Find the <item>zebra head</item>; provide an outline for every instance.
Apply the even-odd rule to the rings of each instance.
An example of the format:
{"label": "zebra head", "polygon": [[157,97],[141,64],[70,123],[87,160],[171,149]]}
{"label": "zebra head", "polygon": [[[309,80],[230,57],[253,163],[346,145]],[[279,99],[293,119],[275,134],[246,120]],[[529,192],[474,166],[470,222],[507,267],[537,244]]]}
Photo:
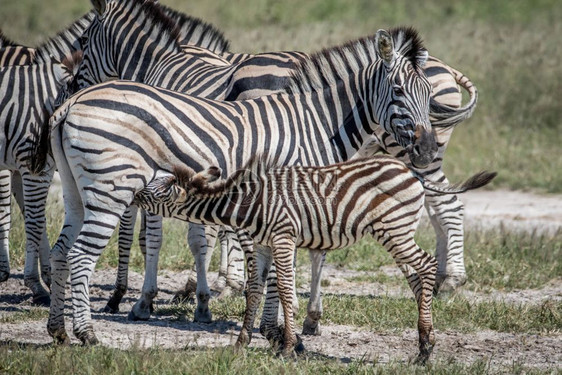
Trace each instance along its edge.
{"label": "zebra head", "polygon": [[378,123],[406,150],[413,165],[418,168],[425,168],[431,163],[437,154],[438,148],[429,118],[429,106],[431,91],[431,85],[422,69],[428,57],[428,53],[422,45],[417,33],[412,28],[397,28],[389,31],[379,30],[375,36],[375,48],[380,60],[377,66],[378,78],[375,80],[373,94],[378,98],[373,101],[374,116]]}

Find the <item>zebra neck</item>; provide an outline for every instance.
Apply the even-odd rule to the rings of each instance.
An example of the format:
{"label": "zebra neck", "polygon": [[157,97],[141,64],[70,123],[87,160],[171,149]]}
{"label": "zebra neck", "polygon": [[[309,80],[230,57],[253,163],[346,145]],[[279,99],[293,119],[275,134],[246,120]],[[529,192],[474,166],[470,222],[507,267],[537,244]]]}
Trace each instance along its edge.
{"label": "zebra neck", "polygon": [[335,86],[326,88],[322,91],[314,92],[305,94],[308,103],[312,103],[303,111],[303,120],[305,124],[305,135],[307,130],[313,141],[317,143],[314,147],[318,149],[321,154],[323,153],[329,163],[344,161],[355,155],[368,138],[377,125],[372,117],[372,106],[367,96],[367,87],[358,87],[355,82],[364,82],[364,86],[371,83],[367,76],[358,80],[351,75],[349,81],[341,81]]}

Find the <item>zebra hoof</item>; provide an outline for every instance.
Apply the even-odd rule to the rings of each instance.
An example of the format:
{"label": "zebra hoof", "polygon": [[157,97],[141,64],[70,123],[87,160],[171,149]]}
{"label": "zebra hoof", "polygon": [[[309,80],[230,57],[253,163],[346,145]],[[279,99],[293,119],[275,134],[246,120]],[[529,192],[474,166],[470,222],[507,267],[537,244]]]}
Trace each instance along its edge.
{"label": "zebra hoof", "polygon": [[76,336],[82,341],[83,346],[94,346],[99,344],[99,341],[93,332],[93,331],[90,331],[90,330]]}
{"label": "zebra hoof", "polygon": [[198,307],[195,311],[194,316],[194,322],[203,323],[211,323],[212,321],[212,315],[209,309],[207,308],[202,309]]}
{"label": "zebra hoof", "polygon": [[129,313],[127,318],[128,318],[129,321],[148,321],[150,317],[150,313],[149,312],[145,313],[139,313],[134,311],[134,307]]}
{"label": "zebra hoof", "polygon": [[7,281],[10,275],[10,271],[8,270],[6,271],[0,271],[0,282],[4,282]]}
{"label": "zebra hoof", "polygon": [[303,325],[303,329],[302,333],[303,335],[316,336],[320,336],[321,334],[321,330],[320,325],[318,321],[314,321],[310,319],[307,317],[304,322]]}
{"label": "zebra hoof", "polygon": [[152,303],[148,304],[147,305],[144,301],[140,300],[134,305],[132,309],[129,313],[128,316],[128,320],[133,321],[139,321],[137,320],[145,321],[149,320],[151,314],[152,308]]}
{"label": "zebra hoof", "polygon": [[42,294],[44,295],[33,296],[32,303],[32,304],[43,307],[49,307],[50,305],[50,296],[47,294]]}
{"label": "zebra hoof", "polygon": [[104,313],[115,314],[119,312],[119,306],[111,306],[109,301],[108,304],[104,307],[103,311]]}
{"label": "zebra hoof", "polygon": [[460,275],[455,275],[437,276],[434,288],[434,295],[445,294],[452,293],[453,292],[462,286],[467,282],[467,277],[464,273]]}
{"label": "zebra hoof", "polygon": [[56,345],[61,345],[66,346],[70,345],[70,339],[64,328],[56,329],[57,330],[52,330],[48,328],[48,332],[49,334],[53,339],[53,343]]}
{"label": "zebra hoof", "polygon": [[297,339],[297,343],[295,346],[294,350],[297,355],[299,355],[305,352],[305,348],[302,340],[300,336],[298,335],[296,335]]}

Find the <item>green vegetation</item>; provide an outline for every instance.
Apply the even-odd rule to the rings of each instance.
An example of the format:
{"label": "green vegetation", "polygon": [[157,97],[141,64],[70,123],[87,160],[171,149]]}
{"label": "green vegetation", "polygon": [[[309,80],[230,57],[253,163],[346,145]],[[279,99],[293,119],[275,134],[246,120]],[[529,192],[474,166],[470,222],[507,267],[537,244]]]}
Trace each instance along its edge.
{"label": "green vegetation", "polygon": [[29,321],[39,320],[44,319],[48,317],[48,309],[42,308],[31,308],[29,309],[21,309],[15,312],[8,312],[0,313],[0,323],[15,323]]}
{"label": "green vegetation", "polygon": [[207,350],[188,349],[179,351],[155,348],[146,350],[139,349],[123,350],[100,347],[87,348],[74,346],[66,347],[23,345],[5,343],[0,345],[0,374],[50,374],[54,375],[65,374],[94,374],[98,375],[111,374],[226,374],[230,375],[241,374],[322,374],[425,374],[430,373],[439,375],[452,374],[480,374],[485,373],[526,374],[531,375],[545,373],[545,369],[540,370],[526,367],[516,362],[491,371],[487,361],[479,360],[469,364],[464,364],[452,358],[431,361],[426,367],[395,361],[386,364],[369,362],[360,360],[349,363],[343,363],[335,359],[312,355],[305,356],[296,361],[278,359],[269,350],[249,349],[242,355],[236,353],[230,348]]}

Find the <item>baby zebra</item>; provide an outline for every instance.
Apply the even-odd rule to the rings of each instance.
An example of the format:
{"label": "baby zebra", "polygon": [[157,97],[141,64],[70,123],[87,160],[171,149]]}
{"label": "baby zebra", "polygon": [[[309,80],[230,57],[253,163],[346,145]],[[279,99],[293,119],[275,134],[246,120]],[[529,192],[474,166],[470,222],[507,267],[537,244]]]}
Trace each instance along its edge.
{"label": "baby zebra", "polygon": [[[407,279],[417,301],[419,317],[418,324],[420,353],[417,360],[425,363],[431,352],[435,341],[432,322],[431,307],[437,262],[434,257],[421,249],[414,241],[414,235],[421,215],[424,199],[424,188],[443,193],[459,193],[485,185],[494,178],[495,173],[483,172],[474,176],[461,185],[451,186],[423,181],[407,168],[405,164],[392,157],[379,155],[374,157],[354,160],[323,167],[292,166],[288,167],[274,167],[263,160],[255,159],[225,180],[209,183],[220,177],[220,169],[214,166],[196,175],[178,166],[172,175],[158,176],[143,190],[137,194],[134,203],[154,213],[199,223],[227,225],[245,229],[253,241],[271,247],[278,276],[278,290],[284,313],[285,325],[283,336],[283,355],[291,355],[297,342],[294,326],[292,305],[293,291],[293,260],[296,247],[323,250],[339,249],[351,245],[369,233],[388,250]],[[251,246],[245,241],[249,275],[246,312],[242,329],[236,344],[238,348],[250,342],[255,313],[263,292],[264,280],[258,274]]]}

